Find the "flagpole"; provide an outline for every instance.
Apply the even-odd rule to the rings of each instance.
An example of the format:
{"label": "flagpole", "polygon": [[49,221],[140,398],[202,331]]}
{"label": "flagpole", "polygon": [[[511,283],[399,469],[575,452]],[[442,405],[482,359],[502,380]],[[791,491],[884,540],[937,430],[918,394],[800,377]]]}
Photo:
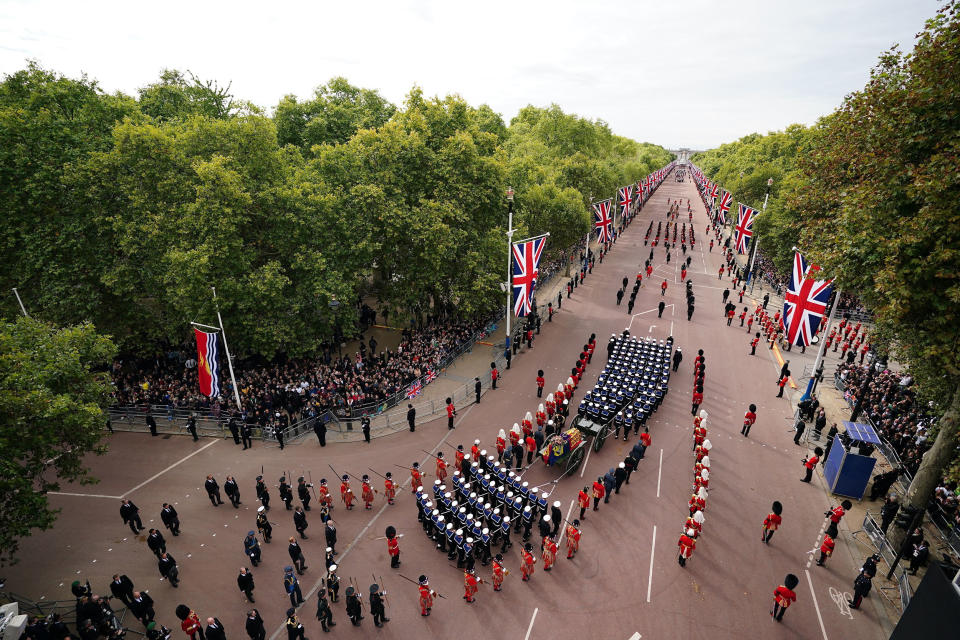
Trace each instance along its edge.
{"label": "flagpole", "polygon": [[227,358],[229,370],[233,387],[234,395],[238,410],[242,411],[242,406],[232,364],[232,360],[226,338],[224,325],[218,305],[215,287],[211,287],[218,320]]}
{"label": "flagpole", "polygon": [[[754,252],[749,265],[748,275],[751,279],[751,295],[753,292],[755,284],[755,279],[753,276],[753,269],[757,253],[758,253],[759,237],[759,233],[754,233]],[[773,179],[772,177],[767,180],[767,187],[764,201],[762,209],[762,213],[764,213],[768,202],[769,194],[773,183]]]}
{"label": "flagpole", "polygon": [[[511,348],[512,282],[512,239],[514,232],[512,225],[513,205],[514,190],[509,186],[506,192],[508,203],[508,229],[506,233],[508,240],[506,302],[506,328],[505,349],[508,353]],[[507,356],[508,368],[510,360]]]}
{"label": "flagpole", "polygon": [[14,293],[21,309],[23,316],[30,318],[21,299],[18,292],[16,287],[12,289]]}
{"label": "flagpole", "polygon": [[[826,340],[821,338],[817,356],[814,365],[813,374],[808,383],[807,388],[800,401],[806,400],[810,398],[815,388],[817,377],[817,373],[822,362],[825,351]],[[838,288],[834,300],[827,322],[822,333],[825,337],[834,319],[836,310],[839,305],[840,297],[843,291]]]}

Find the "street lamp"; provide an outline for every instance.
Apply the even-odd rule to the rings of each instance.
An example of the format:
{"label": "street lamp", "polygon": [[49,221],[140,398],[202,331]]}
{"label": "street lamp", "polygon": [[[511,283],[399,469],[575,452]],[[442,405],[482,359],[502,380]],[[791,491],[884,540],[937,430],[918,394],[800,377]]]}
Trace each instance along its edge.
{"label": "street lamp", "polygon": [[[753,237],[752,250],[752,254],[747,272],[750,282],[752,295],[756,279],[753,271],[759,244],[759,234],[755,233]],[[774,182],[772,177],[767,180],[767,185],[763,207],[763,212],[765,212],[769,196],[770,190]]]}

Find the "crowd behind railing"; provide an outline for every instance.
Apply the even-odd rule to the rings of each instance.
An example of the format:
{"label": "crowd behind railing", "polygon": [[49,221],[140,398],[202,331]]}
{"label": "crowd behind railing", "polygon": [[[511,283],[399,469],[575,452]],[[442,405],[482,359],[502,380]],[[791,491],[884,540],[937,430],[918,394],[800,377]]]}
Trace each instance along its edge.
{"label": "crowd behind railing", "polygon": [[[933,444],[927,435],[934,421],[918,400],[914,382],[911,376],[888,369],[875,373],[865,390],[862,404],[863,414],[884,441],[885,454],[891,464],[904,470],[900,480],[906,487],[919,468],[923,455]],[[936,490],[934,498],[929,506],[932,519],[946,533],[960,528],[960,497],[956,483],[944,476]],[[844,397],[851,406],[855,405],[868,375],[869,367],[842,363],[837,367],[836,376],[837,387],[843,391]]]}

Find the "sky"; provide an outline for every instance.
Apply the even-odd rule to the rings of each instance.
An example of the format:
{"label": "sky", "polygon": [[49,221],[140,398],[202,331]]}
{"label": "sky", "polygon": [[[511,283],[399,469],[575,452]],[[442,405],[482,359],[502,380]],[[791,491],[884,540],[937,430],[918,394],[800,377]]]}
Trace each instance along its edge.
{"label": "sky", "polygon": [[487,103],[508,122],[522,106],[558,104],[564,111],[607,122],[616,134],[673,148],[708,149],[751,133],[779,130],[792,123],[811,124],[837,107],[847,93],[862,87],[879,55],[894,44],[911,50],[915,36],[941,4],[932,0],[807,0],[802,2],[731,0],[598,0],[577,2],[417,0],[216,2],[208,0],[151,2],[0,0],[0,74],[16,72],[32,59],[44,67],[74,78],[84,72],[106,91],[131,93],[155,81],[163,68],[189,70],[201,78],[232,84],[233,95],[271,110],[286,93],[304,98],[334,76],[344,76],[354,85],[374,89],[398,105],[415,84],[429,96],[459,94],[474,105]]}

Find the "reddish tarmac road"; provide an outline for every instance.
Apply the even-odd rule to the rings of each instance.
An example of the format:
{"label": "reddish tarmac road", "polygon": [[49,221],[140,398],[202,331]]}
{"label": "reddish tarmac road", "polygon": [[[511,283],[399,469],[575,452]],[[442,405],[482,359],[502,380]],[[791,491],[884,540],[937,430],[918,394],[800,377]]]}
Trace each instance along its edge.
{"label": "reddish tarmac road", "polygon": [[[285,538],[293,533],[291,513],[284,511],[274,486],[281,475],[327,477],[339,495],[330,468],[360,476],[370,467],[408,481],[408,474],[393,465],[420,461],[432,473],[433,464],[421,450],[444,449],[450,458],[457,443],[468,447],[478,437],[490,451],[498,429],[512,424],[537,406],[534,381],[538,367],[546,371],[548,389],[565,379],[582,343],[595,331],[599,347],[575,397],[577,403],[603,366],[607,337],[629,325],[634,335],[665,338],[672,332],[685,357],[663,404],[648,424],[654,440],[631,483],[584,521],[580,554],[571,562],[562,554],[550,575],[539,568],[529,584],[520,581],[518,544],[505,557],[510,574],[500,594],[483,584],[475,605],[462,602],[462,576],[421,532],[407,485],[395,506],[386,507],[380,494],[372,512],[335,510],[342,590],[353,576],[364,594],[375,576],[389,590],[388,624],[376,630],[368,614],[359,629],[350,626],[341,602],[333,606],[338,636],[402,638],[414,633],[436,637],[585,638],[752,638],[764,637],[870,639],[886,637],[871,599],[850,618],[830,595],[851,591],[856,569],[847,528],[826,567],[807,566],[829,502],[819,476],[813,487],[800,483],[802,454],[788,432],[792,410],[786,399],[776,399],[777,366],[766,348],[751,358],[745,329],[725,326],[720,295],[730,280],[717,281],[720,252],[707,253],[706,216],[691,182],[677,184],[670,176],[615,246],[545,328],[532,351],[516,359],[497,390],[487,393],[480,404],[460,409],[455,431],[447,431],[444,419],[366,443],[320,446],[312,439],[283,451],[257,442],[253,452],[243,452],[230,441],[149,438],[146,434],[122,433],[110,437],[111,453],[92,461],[100,485],[66,487],[50,501],[63,510],[55,529],[23,541],[20,564],[7,571],[7,586],[15,592],[45,600],[68,599],[71,580],[88,579],[103,594],[114,572],[126,573],[157,601],[158,620],[175,628],[174,606],[183,601],[205,617],[219,616],[232,640],[244,638],[243,619],[249,606],[236,586],[244,533],[253,527],[257,503],[252,486],[262,464],[271,487],[274,542],[263,546],[263,563],[255,570],[257,603],[271,638],[284,637],[281,625],[289,603],[281,588],[282,567],[288,564]],[[614,297],[622,277],[633,278],[649,252],[642,239],[649,220],[663,220],[668,197],[692,200],[698,242],[690,268],[698,303],[692,322],[686,321],[679,253],[666,265],[662,246],[655,251],[656,271],[640,292],[632,319]],[[710,492],[703,533],[686,568],[677,566],[677,542],[692,484],[691,420],[692,362],[698,348],[705,349],[707,368],[704,408],[709,412],[708,435],[713,444]],[[160,502],[173,502],[181,515],[183,535],[168,539],[168,550],[180,563],[182,584],[176,591],[159,579],[153,555],[119,520],[121,494],[139,505],[145,526],[160,528]],[[323,634],[315,617],[316,587],[323,575],[323,529],[315,510],[303,545],[309,568],[301,580],[307,603],[300,612],[310,638]],[[562,480],[553,495],[568,512],[578,489],[623,459],[634,443],[609,440],[600,453],[592,453],[576,476]],[[425,572],[441,594],[429,619],[419,616],[415,587],[393,574],[381,535],[389,523],[403,533],[401,574],[413,578]],[[206,474],[235,475],[241,487],[242,507],[211,506],[201,485]],[[770,621],[771,593],[789,571],[799,575],[798,600],[779,625]],[[784,524],[768,547],[760,542],[760,525],[773,499],[784,503]],[[738,433],[748,403],[758,404],[758,421],[748,439]],[[553,480],[554,472],[537,462],[525,477],[533,485]],[[669,280],[664,317],[656,318],[662,278]],[[477,564],[479,576],[489,579],[489,569]]]}

